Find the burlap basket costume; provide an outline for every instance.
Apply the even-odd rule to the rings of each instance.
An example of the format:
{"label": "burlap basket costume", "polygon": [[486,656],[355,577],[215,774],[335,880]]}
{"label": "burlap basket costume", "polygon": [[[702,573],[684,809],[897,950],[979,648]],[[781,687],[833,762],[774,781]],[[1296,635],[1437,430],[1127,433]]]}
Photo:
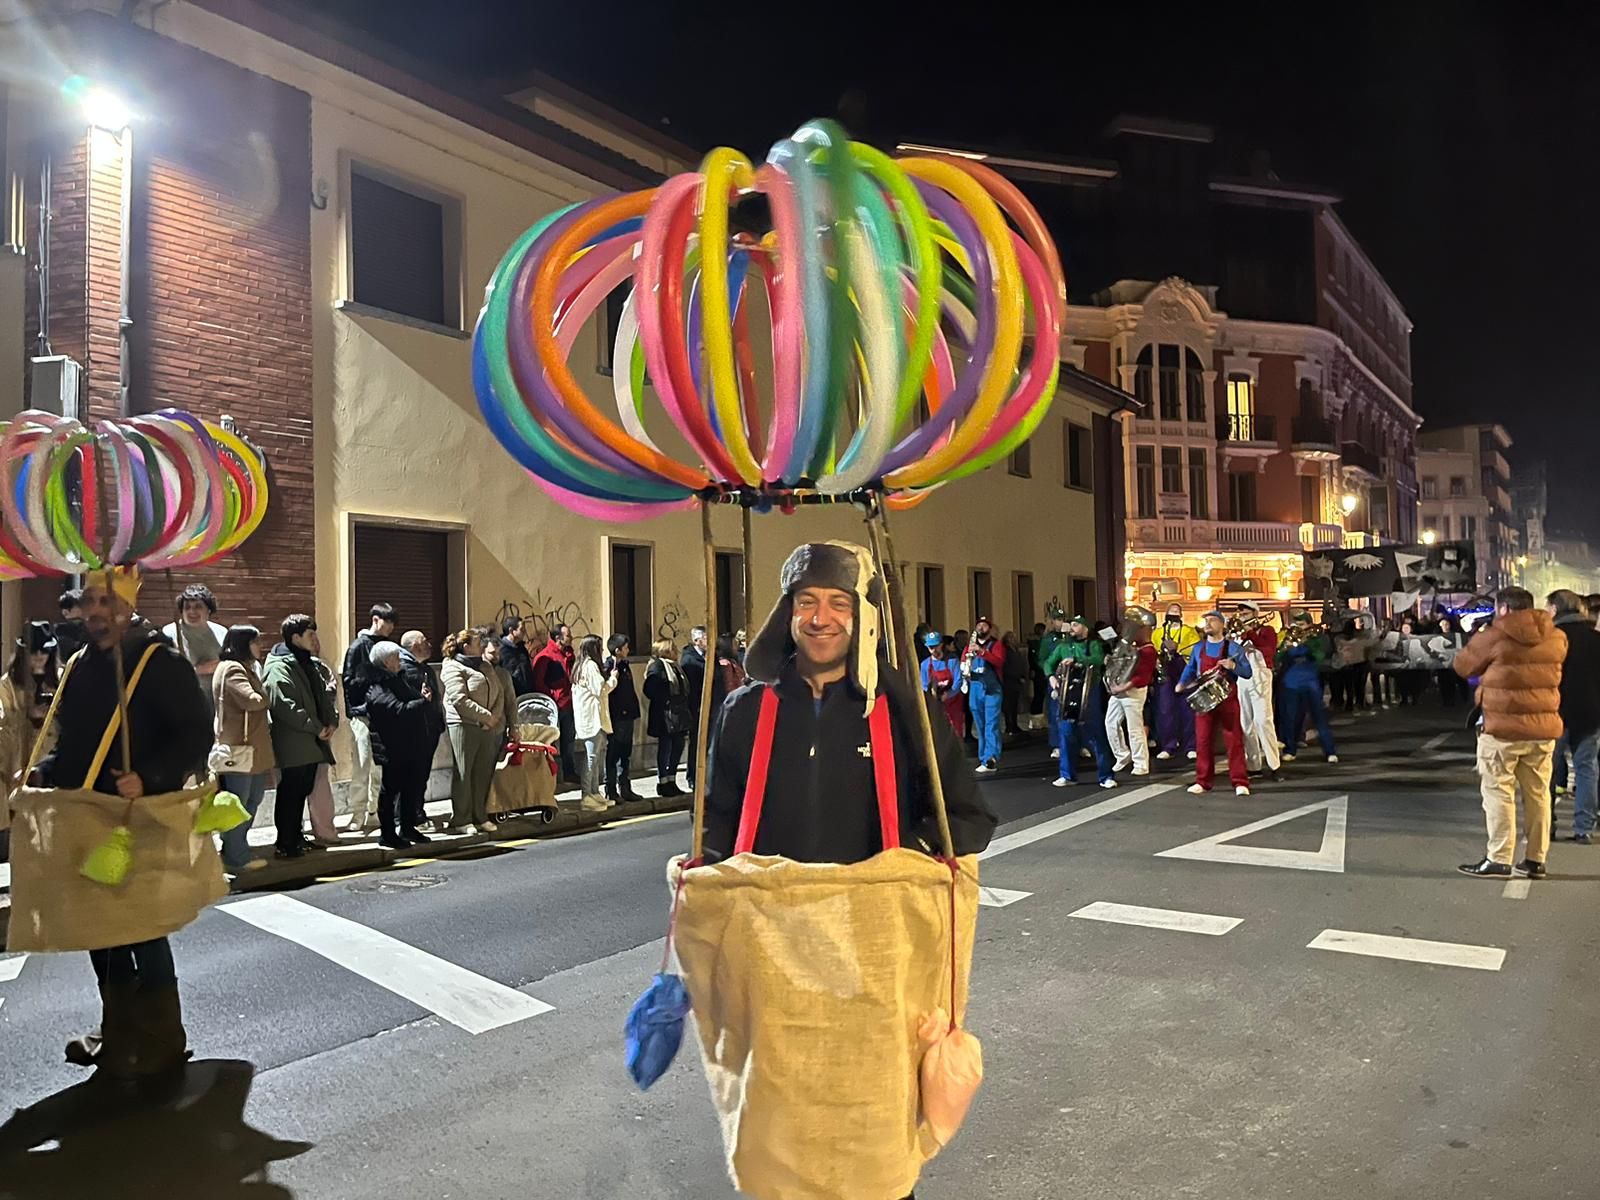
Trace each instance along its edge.
{"label": "burlap basket costume", "polygon": [[[137,943],[171,934],[192,922],[204,907],[227,894],[220,858],[211,834],[192,833],[196,813],[214,791],[209,787],[145,796],[133,802],[91,790],[111,747],[121,719],[118,712],[107,729],[82,789],[21,788],[12,797],[11,866],[12,907],[7,940],[7,950],[36,952],[92,950]],[[120,826],[126,826],[132,834],[132,865],[123,883],[112,888],[82,876],[84,860]],[[128,682],[131,695],[155,647],[149,649]],[[56,696],[63,694],[70,663]]]}
{"label": "burlap basket costume", "polygon": [[[761,800],[729,859],[683,870],[673,933],[731,1175],[740,1193],[762,1200],[897,1200],[913,1190],[922,1166],[939,1148],[919,1115],[920,1020],[938,1008],[961,1018],[966,1006],[978,900],[977,859],[937,859],[900,846],[898,833],[884,817],[884,852],[850,865],[806,863],[749,853]],[[863,549],[832,543],[856,560],[848,588],[858,596],[857,635],[850,671],[868,698],[875,695],[882,586]],[[786,565],[783,598],[746,658],[755,678],[775,677],[772,646],[781,649],[795,580]],[[816,571],[816,563],[800,558],[797,572]]]}

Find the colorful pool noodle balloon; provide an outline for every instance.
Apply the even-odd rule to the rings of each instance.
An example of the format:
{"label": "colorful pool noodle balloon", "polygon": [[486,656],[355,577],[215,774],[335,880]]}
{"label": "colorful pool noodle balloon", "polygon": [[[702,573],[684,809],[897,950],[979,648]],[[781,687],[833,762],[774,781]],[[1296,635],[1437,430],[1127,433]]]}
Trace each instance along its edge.
{"label": "colorful pool noodle balloon", "polygon": [[111,566],[138,566],[154,569],[191,566],[211,562],[237,548],[259,527],[267,512],[268,487],[262,458],[235,434],[177,409],[90,424],[45,412],[27,411],[0,426],[0,579],[81,573]]}
{"label": "colorful pool noodle balloon", "polygon": [[[837,497],[874,489],[899,507],[1007,457],[1041,423],[1054,394],[1067,293],[1060,258],[1041,217],[1013,183],[976,160],[952,155],[893,158],[849,138],[831,121],[813,121],[775,146],[759,167],[731,148],[713,150],[698,171],[674,176],[657,188],[578,203],[541,219],[510,247],[488,284],[473,340],[473,378],[479,406],[494,436],[553,499],[591,519],[628,520],[679,510],[734,491],[763,503],[799,493]],[[609,406],[586,393],[567,364],[582,331],[625,288],[612,355]],[[670,453],[651,427],[672,428],[685,452]],[[666,421],[648,422],[647,379]],[[755,228],[736,228],[735,210],[756,216]],[[767,388],[758,383],[757,355],[767,357]]]}

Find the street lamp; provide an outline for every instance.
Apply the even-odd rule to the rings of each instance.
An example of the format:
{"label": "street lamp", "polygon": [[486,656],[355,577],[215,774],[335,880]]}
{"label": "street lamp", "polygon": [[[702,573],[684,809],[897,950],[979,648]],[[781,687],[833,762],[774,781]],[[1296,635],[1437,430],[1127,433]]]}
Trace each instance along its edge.
{"label": "street lamp", "polygon": [[1421,540],[1423,544],[1432,546],[1437,541],[1437,534],[1435,530],[1431,529],[1425,529],[1421,535]]}
{"label": "street lamp", "polygon": [[67,79],[61,88],[64,98],[77,104],[87,124],[97,128],[118,132],[130,126],[134,114],[126,99],[114,90],[92,82],[79,74]]}
{"label": "street lamp", "polygon": [[1355,494],[1346,492],[1341,498],[1340,504],[1343,512],[1346,516],[1351,515],[1357,507],[1359,502],[1358,498]]}

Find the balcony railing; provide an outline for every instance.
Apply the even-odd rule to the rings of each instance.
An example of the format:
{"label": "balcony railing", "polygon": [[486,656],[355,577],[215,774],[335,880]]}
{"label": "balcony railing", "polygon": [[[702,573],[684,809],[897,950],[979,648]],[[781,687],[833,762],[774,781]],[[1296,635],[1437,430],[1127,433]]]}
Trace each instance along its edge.
{"label": "balcony railing", "polygon": [[1127,525],[1128,544],[1135,549],[1181,548],[1292,552],[1307,549],[1325,549],[1339,546],[1343,537],[1342,526],[1306,523],[1252,522],[1128,518]]}
{"label": "balcony railing", "polygon": [[1358,469],[1367,473],[1375,480],[1383,478],[1382,465],[1377,455],[1358,443],[1346,441],[1341,446],[1341,459],[1344,466]]}
{"label": "balcony railing", "polygon": [[1217,425],[1217,434],[1219,441],[1232,442],[1277,444],[1276,418],[1271,414],[1249,413],[1219,414]]}
{"label": "balcony railing", "polygon": [[1292,442],[1295,446],[1315,446],[1338,447],[1339,440],[1331,422],[1321,417],[1297,417],[1291,420]]}

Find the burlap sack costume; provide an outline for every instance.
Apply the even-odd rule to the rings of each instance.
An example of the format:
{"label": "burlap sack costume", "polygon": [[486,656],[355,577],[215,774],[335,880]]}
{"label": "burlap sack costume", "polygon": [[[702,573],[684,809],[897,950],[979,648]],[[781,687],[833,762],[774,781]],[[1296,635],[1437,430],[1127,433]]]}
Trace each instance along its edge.
{"label": "burlap sack costume", "polygon": [[[496,766],[488,804],[488,813],[495,814],[556,807],[556,779],[550,765],[552,756],[539,750],[523,750],[520,754],[514,753],[505,756]],[[553,726],[529,723],[518,726],[517,739],[522,746],[556,746],[559,740],[559,729]]]}
{"label": "burlap sack costume", "polygon": [[[12,796],[11,865],[12,908],[7,941],[8,951],[76,951],[126,945],[165,936],[191,923],[205,906],[227,894],[220,858],[211,834],[193,834],[195,815],[214,790],[209,787],[142,797],[133,802],[91,790],[117,735],[120,712],[108,727],[82,789],[21,788]],[[121,824],[132,833],[132,865],[124,881],[114,888],[95,882],[79,873],[86,859]],[[131,694],[156,647],[149,648],[130,678],[127,691]],[[30,775],[39,755],[38,746],[26,772]],[[56,698],[64,693],[70,662]],[[55,715],[52,708],[45,725],[48,729]]]}
{"label": "burlap sack costume", "polygon": [[951,869],[944,863],[912,850],[896,848],[854,865],[807,864],[750,854],[686,871],[676,929],[677,950],[691,998],[704,1066],[721,1125],[731,1177],[741,1192],[761,1200],[892,1200],[910,1193],[935,1146],[919,1127],[918,1068],[922,1053],[917,1027],[924,1013],[951,1006],[951,919],[955,917],[955,1013],[965,1012],[978,900],[976,859],[961,859],[952,908]]}
{"label": "burlap sack costume", "polygon": [[[964,1016],[976,924],[978,877],[976,857],[953,860],[948,829],[943,828],[946,860],[899,847],[891,782],[879,779],[884,851],[850,865],[809,863],[751,853],[767,770],[753,767],[745,792],[745,815],[732,858],[684,870],[672,929],[732,1179],[741,1193],[762,1200],[898,1200],[910,1193],[939,1144],[919,1115],[920,1022],[937,1009]],[[745,656],[753,678],[771,680],[784,653],[794,584],[821,559],[842,560],[858,601],[850,668],[871,713],[886,702],[877,690],[882,584],[867,552],[846,542],[803,546],[784,567],[783,597]],[[699,849],[702,793],[696,795],[696,853]],[[934,791],[943,826],[943,797]]]}

